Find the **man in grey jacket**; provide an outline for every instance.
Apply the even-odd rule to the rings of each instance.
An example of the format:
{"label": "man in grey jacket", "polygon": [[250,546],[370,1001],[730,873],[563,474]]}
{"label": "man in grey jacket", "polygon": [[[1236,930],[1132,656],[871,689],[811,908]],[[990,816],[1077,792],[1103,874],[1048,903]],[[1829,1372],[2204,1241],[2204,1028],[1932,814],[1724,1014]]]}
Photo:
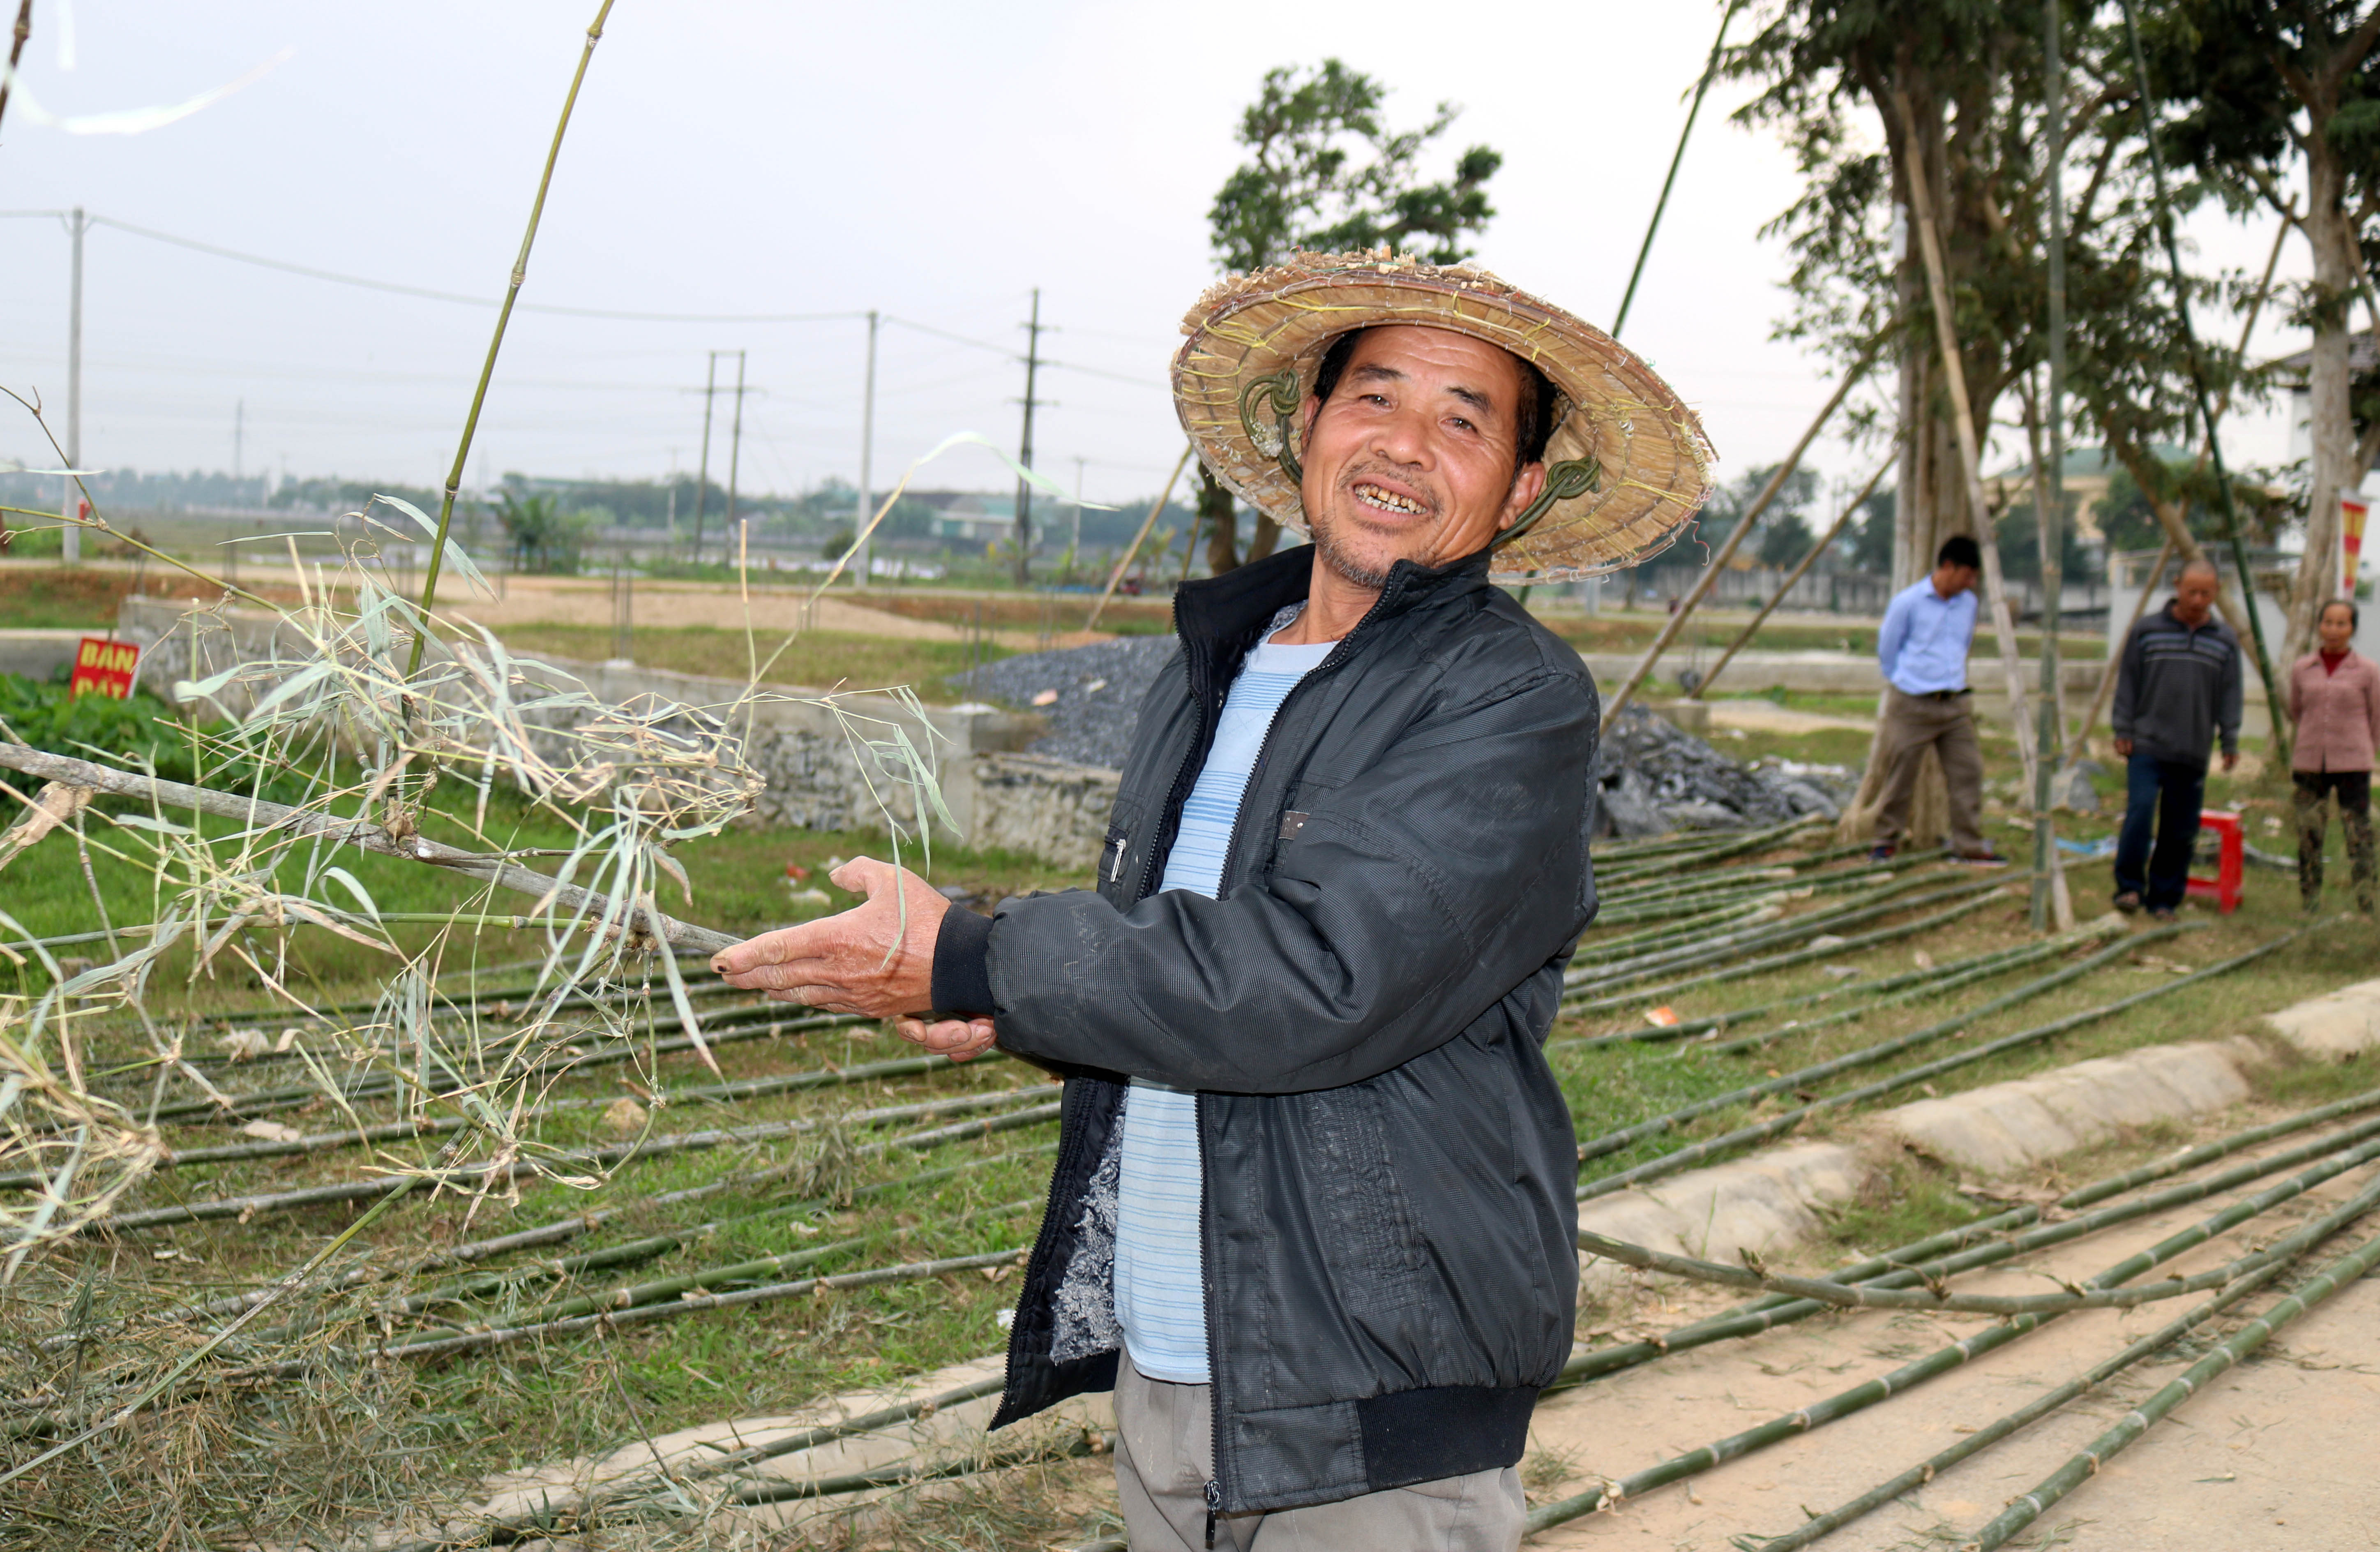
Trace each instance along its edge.
{"label": "man in grey jacket", "polygon": [[760,937],[718,957],[731,981],[815,1006],[901,1016],[905,1034],[958,1057],[999,1045],[1066,1077],[1059,1160],[1013,1329],[1002,1424],[1083,1390],[1116,1390],[1118,1488],[1135,1548],[1269,1547],[1516,1547],[1525,1509],[1515,1473],[1535,1399],[1570,1351],[1575,1284],[1575,1150],[1566,1104],[1541,1052],[1572,948],[1595,911],[1585,842],[1599,704],[1578,655],[1488,581],[1490,567],[1556,577],[1642,556],[1668,541],[1706,492],[1708,450],[1690,412],[1636,360],[1597,330],[1477,272],[1366,255],[1305,255],[1212,291],[1191,316],[1175,370],[1177,406],[1208,468],[1313,542],[1180,592],[1180,654],[1144,701],[1093,888],[1006,901],[991,921],[951,910],[921,879],[865,861],[836,875],[871,898],[843,917]]}
{"label": "man in grey jacket", "polygon": [[2127,761],[2128,801],[2114,864],[2116,906],[2126,912],[2144,909],[2155,919],[2169,920],[2186,895],[2189,868],[2199,827],[2211,746],[2219,739],[2224,771],[2236,766],[2243,696],[2242,657],[2237,636],[2213,611],[2221,582],[2214,564],[2201,557],[2186,564],[2177,580],[2175,598],[2134,625],[2125,642],[2110,715],[2115,752]]}

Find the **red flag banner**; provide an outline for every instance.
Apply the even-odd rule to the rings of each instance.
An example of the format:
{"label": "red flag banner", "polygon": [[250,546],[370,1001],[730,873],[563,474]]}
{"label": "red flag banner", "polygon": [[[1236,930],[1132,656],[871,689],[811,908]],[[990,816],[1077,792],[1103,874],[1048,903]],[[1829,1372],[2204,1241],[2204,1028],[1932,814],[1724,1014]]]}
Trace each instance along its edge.
{"label": "red flag banner", "polygon": [[80,642],[69,682],[69,698],[91,692],[117,699],[127,699],[130,694],[140,649],[135,643],[85,636]]}
{"label": "red flag banner", "polygon": [[2340,498],[2340,562],[2338,582],[2338,596],[2352,599],[2356,593],[2369,507],[2369,504],[2362,496],[2342,495]]}

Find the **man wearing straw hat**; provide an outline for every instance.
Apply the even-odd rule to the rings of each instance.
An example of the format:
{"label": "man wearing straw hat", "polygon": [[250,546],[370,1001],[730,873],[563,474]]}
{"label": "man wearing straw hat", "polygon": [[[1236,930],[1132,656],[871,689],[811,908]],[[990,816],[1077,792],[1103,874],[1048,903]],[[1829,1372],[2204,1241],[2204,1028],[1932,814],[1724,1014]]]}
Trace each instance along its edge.
{"label": "man wearing straw hat", "polygon": [[807,1005],[898,1017],[910,1038],[961,1057],[998,1045],[1066,1079],[1058,1164],[1012,1331],[1003,1424],[1083,1391],[1115,1390],[1118,1486],[1134,1548],[1516,1547],[1525,1510],[1516,1473],[1534,1403],[1572,1348],[1576,1151],[1566,1103],[1542,1053],[1572,950],[1596,910],[1587,851],[1599,703],[1577,654],[1489,582],[1491,573],[1557,580],[1636,563],[1666,545],[1705,496],[1710,451],[1693,415],[1643,363],[1599,331],[1480,272],[1372,255],[1305,255],[1214,288],[1189,315],[1172,374],[1181,421],[1209,469],[1245,499],[1314,540],[1178,593],[1179,654],[1145,699],[1092,888],[1006,900],[990,920],[953,910],[918,877],[863,859],[834,876],[869,899],[845,915],[762,936],[718,957],[730,981]]}

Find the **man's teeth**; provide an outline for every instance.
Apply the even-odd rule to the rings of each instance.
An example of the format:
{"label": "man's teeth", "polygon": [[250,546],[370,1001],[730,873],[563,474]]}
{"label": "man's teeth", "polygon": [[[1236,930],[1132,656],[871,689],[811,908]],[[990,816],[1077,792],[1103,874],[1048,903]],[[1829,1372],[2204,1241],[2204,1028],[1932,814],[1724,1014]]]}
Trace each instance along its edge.
{"label": "man's teeth", "polygon": [[1367,504],[1390,511],[1407,514],[1420,514],[1426,510],[1419,503],[1369,484],[1359,484],[1354,489],[1354,495]]}

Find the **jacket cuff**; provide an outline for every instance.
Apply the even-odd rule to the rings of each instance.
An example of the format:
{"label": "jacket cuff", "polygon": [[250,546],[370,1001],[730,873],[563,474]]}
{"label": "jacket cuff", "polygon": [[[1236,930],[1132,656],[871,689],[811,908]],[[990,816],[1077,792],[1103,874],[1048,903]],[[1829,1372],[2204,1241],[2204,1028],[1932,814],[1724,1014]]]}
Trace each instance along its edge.
{"label": "jacket cuff", "polygon": [[995,1010],[989,969],[989,947],[994,921],[954,904],[944,914],[937,938],[931,974],[931,995],[936,1011],[963,1016],[990,1016]]}

